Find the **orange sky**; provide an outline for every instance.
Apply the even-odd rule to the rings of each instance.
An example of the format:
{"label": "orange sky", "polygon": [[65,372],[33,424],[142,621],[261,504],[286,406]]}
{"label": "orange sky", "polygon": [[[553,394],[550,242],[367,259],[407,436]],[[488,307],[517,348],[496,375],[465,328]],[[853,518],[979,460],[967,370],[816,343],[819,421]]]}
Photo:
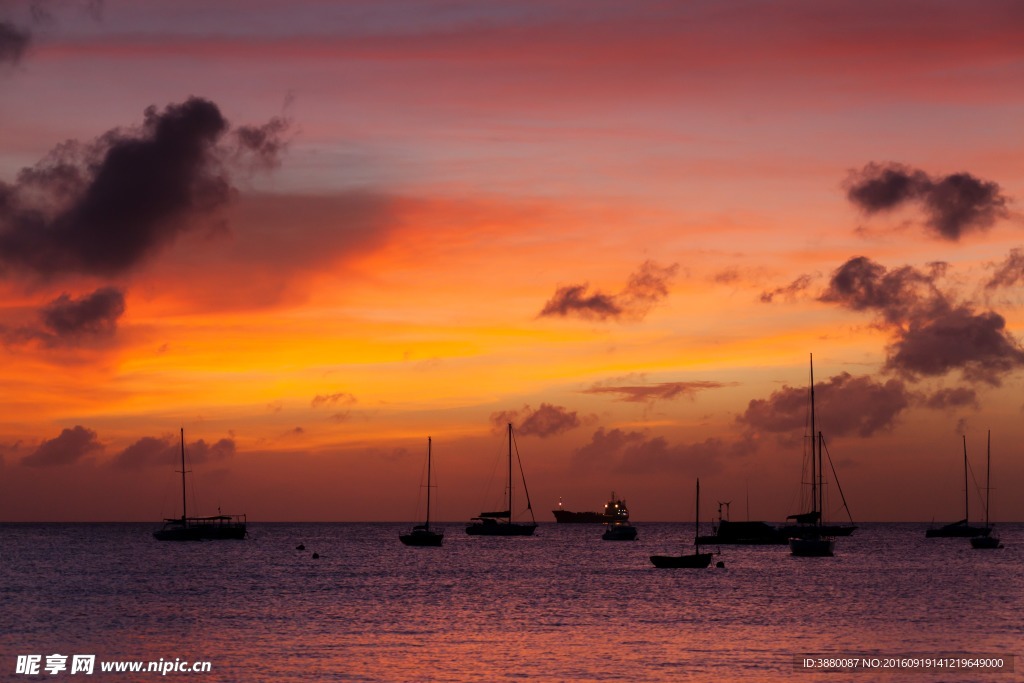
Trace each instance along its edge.
{"label": "orange sky", "polygon": [[199,512],[245,511],[252,520],[409,520],[415,517],[428,434],[433,437],[441,518],[462,521],[491,505],[497,493],[485,491],[503,447],[501,425],[513,419],[538,519],[561,498],[570,509],[597,509],[612,489],[627,498],[636,521],[688,519],[693,479],[700,475],[707,500],[748,500],[752,517],[778,520],[798,510],[808,354],[814,353],[819,420],[857,520],[956,520],[962,516],[962,437],[982,486],[986,430],[992,430],[995,518],[1024,520],[1021,397],[1024,375],[1021,212],[1024,12],[1009,3],[648,3],[176,3],[165,8],[106,1],[101,5],[0,5],[0,377],[0,520],[154,520],[177,513],[172,447],[182,426],[190,444]]}

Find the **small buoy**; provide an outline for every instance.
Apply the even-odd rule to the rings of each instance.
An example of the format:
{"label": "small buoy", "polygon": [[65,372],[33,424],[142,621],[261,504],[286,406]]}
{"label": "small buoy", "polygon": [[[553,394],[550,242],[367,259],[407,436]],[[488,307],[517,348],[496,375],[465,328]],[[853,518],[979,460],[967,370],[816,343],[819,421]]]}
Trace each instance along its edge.
{"label": "small buoy", "polygon": [[296,550],[303,551],[301,550],[305,550],[305,545],[300,543],[297,547],[296,545]]}
{"label": "small buoy", "polygon": [[725,563],[722,561],[718,561],[716,564],[716,568],[725,568]]}
{"label": "small buoy", "polygon": [[312,555],[312,558],[315,559],[319,559],[319,557],[320,557],[318,553],[314,552]]}

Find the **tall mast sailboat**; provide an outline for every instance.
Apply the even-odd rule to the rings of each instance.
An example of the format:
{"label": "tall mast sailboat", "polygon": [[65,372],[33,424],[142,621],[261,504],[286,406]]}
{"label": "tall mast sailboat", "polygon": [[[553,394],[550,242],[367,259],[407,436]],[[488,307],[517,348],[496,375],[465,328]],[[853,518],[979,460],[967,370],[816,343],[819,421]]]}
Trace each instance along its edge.
{"label": "tall mast sailboat", "polygon": [[531,518],[530,522],[513,522],[514,501],[513,492],[513,476],[512,457],[514,442],[513,427],[510,422],[507,427],[508,441],[506,501],[507,505],[504,510],[491,512],[483,512],[476,517],[472,518],[472,523],[465,528],[468,535],[496,536],[528,536],[533,534],[537,527],[523,473],[521,460],[519,461],[521,477],[528,510]]}
{"label": "tall mast sailboat", "polygon": [[810,365],[810,409],[811,431],[811,512],[793,516],[798,522],[808,524],[807,528],[798,536],[788,539],[792,555],[808,557],[831,557],[834,551],[834,538],[826,534],[822,523],[823,495],[822,449],[823,439],[822,433],[816,431],[814,400],[813,359],[812,353]]}
{"label": "tall mast sailboat", "polygon": [[431,480],[431,438],[428,436],[427,470],[427,487],[426,516],[424,524],[414,526],[410,532],[399,536],[400,541],[407,546],[441,546],[443,542],[443,531],[432,530],[430,526],[431,496],[432,485]]}
{"label": "tall mast sailboat", "polygon": [[246,515],[227,515],[221,514],[206,517],[188,516],[187,511],[186,480],[185,451],[183,428],[180,433],[182,501],[182,514],[180,518],[165,518],[163,527],[153,532],[155,539],[164,541],[240,540],[245,538],[247,532]]}
{"label": "tall mast sailboat", "polygon": [[991,488],[990,483],[991,459],[991,434],[989,430],[987,444],[987,462],[986,485],[985,522],[986,535],[973,537],[970,540],[972,547],[976,549],[998,549],[1003,547],[998,537],[991,535],[992,527],[990,523],[989,515]]}
{"label": "tall mast sailboat", "polygon": [[991,530],[987,523],[984,527],[972,526],[969,522],[969,489],[966,435],[963,435],[964,486],[964,518],[960,521],[948,524],[941,527],[926,530],[926,538],[943,537],[972,537],[987,536]]}

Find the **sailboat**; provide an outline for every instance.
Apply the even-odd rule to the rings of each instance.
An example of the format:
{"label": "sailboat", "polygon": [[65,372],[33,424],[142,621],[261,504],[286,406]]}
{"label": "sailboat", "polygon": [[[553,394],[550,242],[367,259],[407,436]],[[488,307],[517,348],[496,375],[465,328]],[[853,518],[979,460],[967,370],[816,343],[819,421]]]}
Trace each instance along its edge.
{"label": "sailboat", "polygon": [[508,459],[506,497],[507,506],[505,510],[490,512],[482,512],[476,517],[472,518],[473,522],[466,527],[467,534],[471,535],[494,536],[528,536],[533,534],[537,527],[520,461],[520,471],[527,502],[527,508],[531,518],[531,522],[513,522],[513,492],[512,455],[514,440],[512,423],[507,426],[508,440]]}
{"label": "sailboat", "polygon": [[829,557],[833,555],[834,547],[834,538],[823,529],[822,522],[823,492],[822,451],[823,437],[820,432],[815,432],[814,390],[813,373],[813,354],[811,354],[810,375],[811,439],[811,512],[791,516],[787,519],[795,519],[801,526],[800,534],[790,537],[789,544],[792,554],[796,556],[813,557]]}
{"label": "sailboat", "polygon": [[991,535],[992,528],[990,524],[989,515],[989,507],[991,491],[990,482],[991,460],[991,434],[989,430],[988,435],[987,456],[986,491],[985,518],[985,524],[986,534],[983,536],[978,536],[970,538],[971,546],[976,549],[998,549],[1003,547],[999,538]]}
{"label": "sailboat", "polygon": [[185,454],[183,428],[181,434],[182,515],[180,518],[165,518],[163,527],[153,532],[155,539],[163,541],[239,540],[245,538],[247,532],[245,515],[219,515],[206,517],[188,517],[187,512],[186,483],[185,476],[188,471],[185,466]]}
{"label": "sailboat", "polygon": [[972,537],[987,536],[991,530],[987,525],[983,527],[969,525],[969,501],[968,466],[966,440],[966,434],[963,438],[965,497],[964,496],[965,507],[964,518],[960,521],[948,524],[936,529],[927,529],[926,538],[941,537]]}
{"label": "sailboat", "polygon": [[400,535],[400,541],[407,546],[441,546],[443,542],[443,532],[430,529],[431,481],[431,438],[428,437],[427,472],[427,491],[426,516],[424,524],[414,526],[410,532]]}
{"label": "sailboat", "polygon": [[696,485],[695,534],[694,539],[694,553],[680,556],[662,556],[658,555],[650,556],[651,562],[658,568],[707,568],[710,564],[712,557],[712,553],[701,553],[699,545],[699,516],[700,486],[698,477]]}

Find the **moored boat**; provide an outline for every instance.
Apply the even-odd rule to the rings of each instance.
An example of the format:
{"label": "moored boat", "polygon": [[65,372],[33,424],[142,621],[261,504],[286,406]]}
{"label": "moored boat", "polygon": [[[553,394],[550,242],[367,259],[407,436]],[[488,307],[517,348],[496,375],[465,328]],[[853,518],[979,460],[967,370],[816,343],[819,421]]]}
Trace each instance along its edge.
{"label": "moored boat", "polygon": [[992,528],[989,517],[989,513],[991,490],[990,482],[991,464],[991,434],[989,431],[988,435],[987,458],[986,489],[985,520],[985,529],[989,532],[983,536],[974,537],[969,539],[973,549],[997,549],[1004,548],[999,538],[991,534]]}
{"label": "moored boat", "polygon": [[510,422],[507,427],[508,439],[508,457],[506,499],[507,507],[503,510],[491,512],[483,512],[471,519],[472,523],[465,528],[468,535],[495,536],[528,536],[533,534],[537,527],[525,482],[525,477],[520,460],[520,470],[527,507],[531,520],[530,522],[520,522],[514,521],[513,507],[514,501],[513,492],[512,455],[514,444],[513,427]]}
{"label": "moored boat", "polygon": [[969,524],[969,517],[968,461],[967,456],[966,435],[963,435],[964,486],[964,519],[940,527],[927,529],[925,533],[926,538],[967,538],[988,536],[991,530],[987,525],[983,527]]}
{"label": "moored boat", "polygon": [[183,428],[180,435],[181,449],[182,514],[180,518],[165,518],[163,527],[153,532],[154,539],[163,541],[241,540],[245,538],[247,533],[246,515],[219,515],[201,517],[195,516],[189,517],[187,513],[186,481],[185,450]]}
{"label": "moored boat", "polygon": [[421,525],[414,526],[410,532],[399,536],[400,541],[407,546],[430,547],[437,547],[442,545],[444,536],[443,530],[431,529],[430,524],[431,496],[431,438],[428,436],[427,470],[427,493],[425,522]]}
{"label": "moored boat", "polygon": [[650,560],[655,567],[660,568],[707,568],[710,564],[712,557],[712,553],[701,553],[699,543],[699,516],[700,486],[698,477],[696,485],[695,520],[694,547],[694,553],[676,556],[650,555]]}
{"label": "moored boat", "polygon": [[637,529],[627,521],[616,521],[608,524],[602,535],[602,540],[635,540],[637,536]]}

